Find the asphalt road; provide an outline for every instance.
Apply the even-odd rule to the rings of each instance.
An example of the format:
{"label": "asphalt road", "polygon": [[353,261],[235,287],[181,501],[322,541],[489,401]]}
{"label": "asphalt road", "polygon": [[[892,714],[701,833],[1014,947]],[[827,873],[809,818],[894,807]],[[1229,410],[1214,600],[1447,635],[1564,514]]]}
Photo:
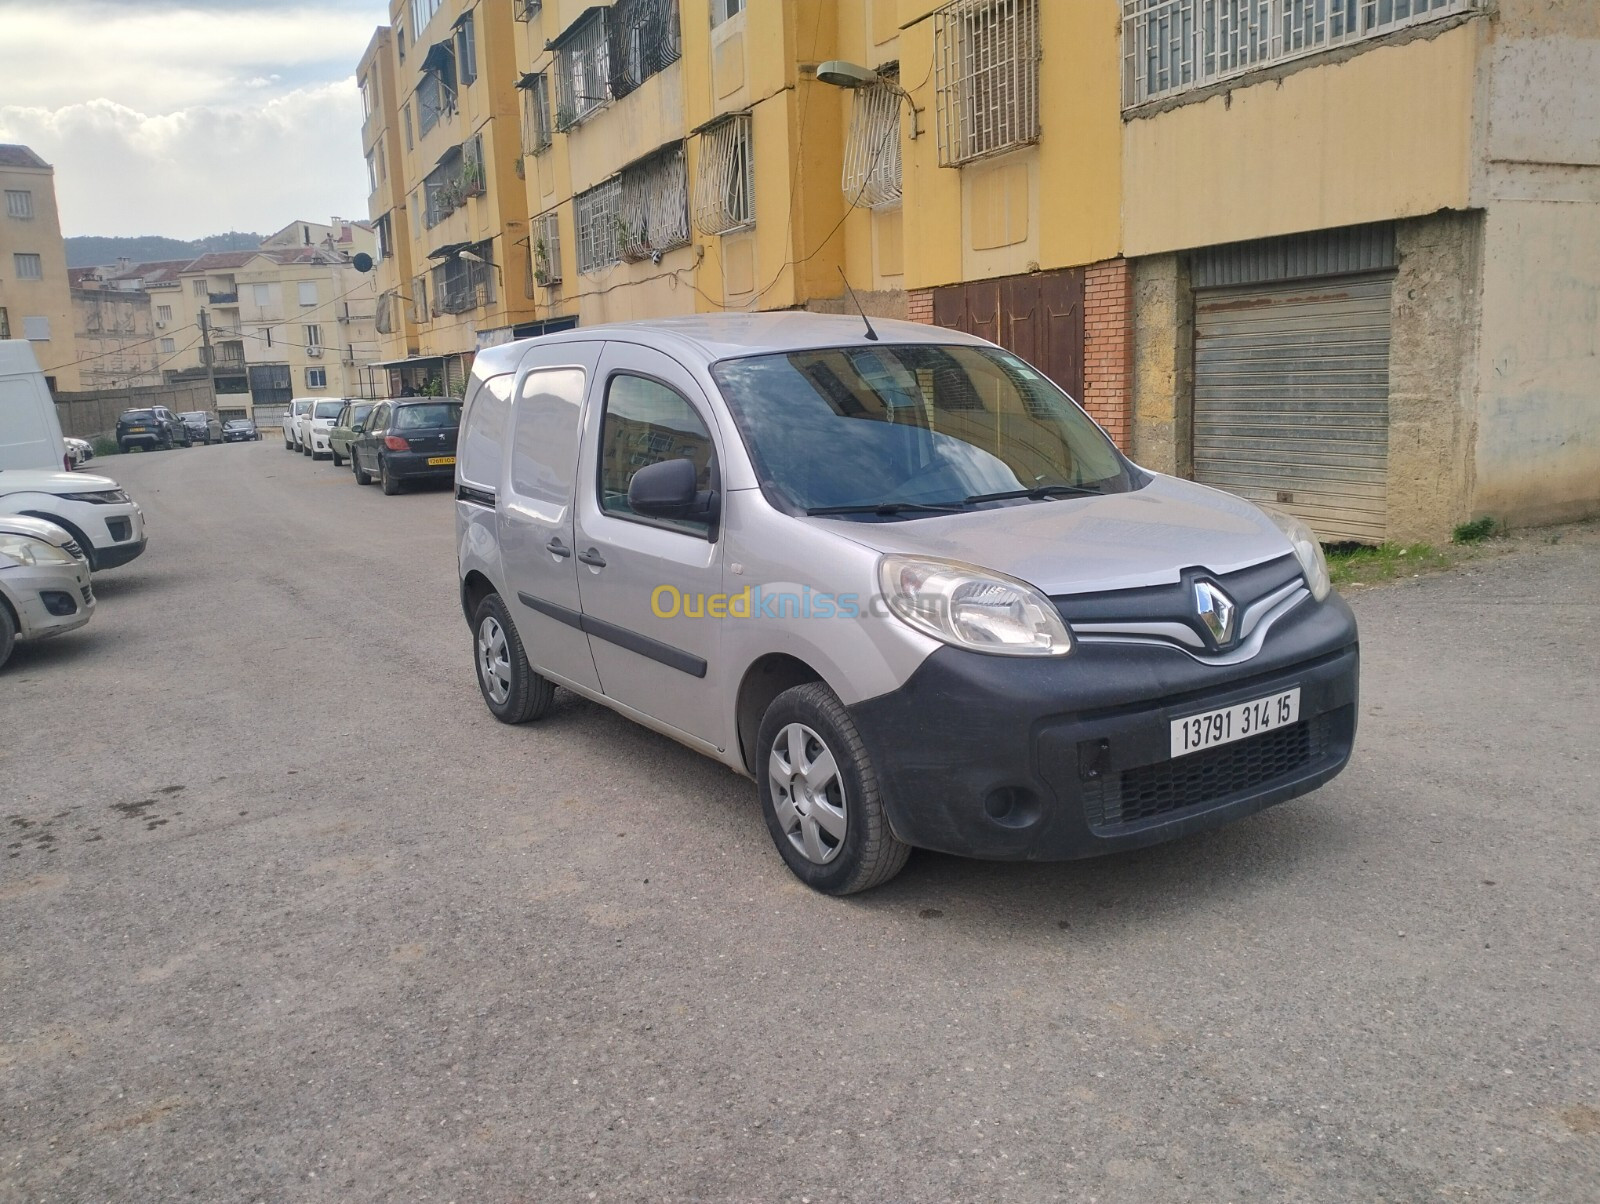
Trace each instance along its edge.
{"label": "asphalt road", "polygon": [[591,704],[567,698],[543,724],[503,728],[480,703],[456,596],[451,497],[441,490],[389,498],[271,442],[122,457],[103,463],[146,507],[153,542],[142,560],[97,577],[101,610],[83,633],[18,653],[0,686],[0,1200],[881,1201],[1593,1201],[1600,1197],[1600,754],[1600,542],[1592,531],[1355,598],[1365,646],[1363,725],[1352,767],[1323,791],[1210,835],[1093,863],[1000,866],[919,854],[889,887],[841,902],[806,892],[771,848],[748,782]]}

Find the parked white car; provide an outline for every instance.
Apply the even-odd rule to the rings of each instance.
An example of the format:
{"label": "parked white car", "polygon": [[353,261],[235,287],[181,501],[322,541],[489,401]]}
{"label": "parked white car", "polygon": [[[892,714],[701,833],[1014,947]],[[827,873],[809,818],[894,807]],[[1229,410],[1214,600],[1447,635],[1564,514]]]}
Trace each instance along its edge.
{"label": "parked white car", "polygon": [[346,398],[316,400],[304,420],[303,453],[317,461],[332,455],[330,433],[346,403]]}
{"label": "parked white car", "polygon": [[302,447],[302,420],[306,418],[317,399],[311,398],[298,398],[292,400],[282,422],[282,428],[286,450],[299,451]]}
{"label": "parked white car", "polygon": [[63,441],[67,458],[74,469],[80,467],[85,463],[94,458],[93,447],[88,441],[74,437],[65,437]]}
{"label": "parked white car", "polygon": [[95,605],[88,562],[73,537],[58,525],[38,519],[12,516],[0,518],[0,667],[8,661],[17,643],[50,638],[84,626],[92,617]]}
{"label": "parked white car", "polygon": [[147,540],[141,508],[111,478],[79,472],[0,469],[0,515],[19,515],[43,519],[64,528],[81,547],[92,569],[97,571],[124,565],[144,552]]}

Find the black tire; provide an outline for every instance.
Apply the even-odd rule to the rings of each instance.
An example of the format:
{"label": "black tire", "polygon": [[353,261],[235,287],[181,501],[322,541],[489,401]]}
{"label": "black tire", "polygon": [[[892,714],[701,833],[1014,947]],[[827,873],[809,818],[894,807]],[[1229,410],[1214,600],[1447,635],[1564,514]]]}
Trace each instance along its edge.
{"label": "black tire", "polygon": [[[766,710],[758,733],[756,770],[763,815],[778,851],[793,873],[810,887],[822,893],[843,897],[889,882],[905,865],[911,848],[894,837],[887,818],[875,770],[851,716],[837,696],[822,682],[799,684],[779,695]],[[831,847],[826,862],[816,863],[796,844],[780,818],[768,763],[779,736],[795,723],[809,730],[832,756],[837,767],[838,801],[844,813],[845,836]]]}
{"label": "black tire", "polygon": [[6,664],[12,653],[16,643],[17,629],[8,605],[0,600],[0,669]]}
{"label": "black tire", "polygon": [[355,478],[358,485],[366,486],[372,483],[372,476],[362,468],[352,453],[352,467]]}
{"label": "black tire", "polygon": [[303,456],[311,457],[314,455],[309,444],[302,444],[300,449]]}
{"label": "black tire", "polygon": [[163,450],[173,450],[175,445],[173,436],[168,431],[163,440],[161,446]]}
{"label": "black tire", "polygon": [[[508,724],[521,724],[543,717],[552,705],[555,687],[550,681],[531,669],[522,642],[499,594],[491,593],[479,603],[474,615],[472,630],[474,670],[485,704],[498,721]],[[497,702],[488,680],[489,672],[482,645],[490,638],[488,627],[491,620],[503,635],[508,679],[504,698]]]}
{"label": "black tire", "polygon": [[386,458],[379,457],[379,480],[383,493],[388,496],[394,496],[401,491],[401,482],[392,476],[388,470]]}
{"label": "black tire", "polygon": [[332,461],[333,467],[342,467],[345,462],[335,450],[330,446],[330,454]]}

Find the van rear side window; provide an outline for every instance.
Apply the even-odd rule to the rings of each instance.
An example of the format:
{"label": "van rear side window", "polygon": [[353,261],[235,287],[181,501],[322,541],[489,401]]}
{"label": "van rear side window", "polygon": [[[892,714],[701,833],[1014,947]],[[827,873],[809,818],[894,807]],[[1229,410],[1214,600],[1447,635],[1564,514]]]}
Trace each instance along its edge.
{"label": "van rear side window", "polygon": [[461,431],[458,442],[458,473],[462,481],[492,490],[497,487],[513,382],[512,374],[502,374],[473,383],[465,402]]}
{"label": "van rear side window", "polygon": [[587,378],[581,368],[565,367],[531,372],[525,379],[516,406],[511,472],[511,489],[520,497],[558,507],[571,503],[578,448],[578,421]]}

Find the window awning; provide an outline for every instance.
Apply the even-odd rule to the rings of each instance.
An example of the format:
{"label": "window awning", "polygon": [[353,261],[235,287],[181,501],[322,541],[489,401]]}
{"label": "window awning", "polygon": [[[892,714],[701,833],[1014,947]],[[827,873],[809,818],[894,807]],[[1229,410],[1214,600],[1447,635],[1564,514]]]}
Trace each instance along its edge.
{"label": "window awning", "polygon": [[441,362],[446,357],[439,355],[431,356],[415,356],[403,359],[388,361],[380,361],[372,363],[368,367],[377,368],[401,368],[409,366],[417,366]]}
{"label": "window awning", "polygon": [[429,259],[443,259],[455,257],[462,251],[474,245],[464,241],[455,243],[442,245],[429,253]]}
{"label": "window awning", "polygon": [[603,19],[610,6],[596,5],[585,10],[564,30],[554,38],[546,41],[545,50],[558,50],[575,36],[585,30],[592,20]]}
{"label": "window awning", "polygon": [[430,46],[421,64],[421,71],[441,72],[453,63],[454,50],[452,44],[448,42],[440,42]]}
{"label": "window awning", "polygon": [[521,75],[514,87],[520,89],[527,89],[534,86],[542,73],[530,72]]}

